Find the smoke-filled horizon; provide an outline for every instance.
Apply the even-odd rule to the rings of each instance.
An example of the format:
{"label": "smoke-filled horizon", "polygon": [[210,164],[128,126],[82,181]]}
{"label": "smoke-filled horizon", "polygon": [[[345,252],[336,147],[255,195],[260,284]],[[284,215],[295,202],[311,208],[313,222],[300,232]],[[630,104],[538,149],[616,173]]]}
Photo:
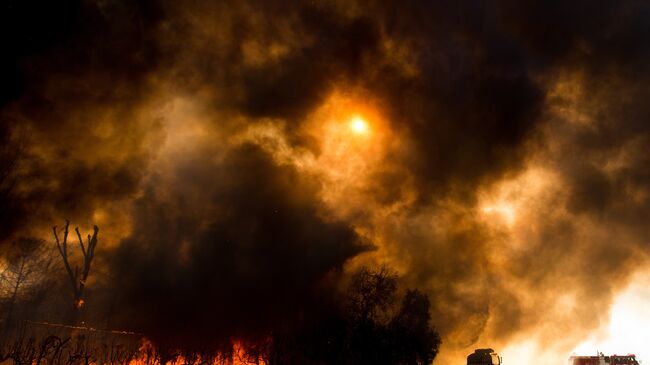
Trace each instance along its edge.
{"label": "smoke-filled horizon", "polygon": [[387,265],[399,273],[402,283],[430,295],[432,319],[450,359],[481,344],[498,348],[533,338],[538,347],[556,349],[562,356],[606,323],[612,303],[636,272],[648,270],[650,199],[650,69],[650,5],[641,1],[396,1],[229,2],[117,1],[8,2],[0,13],[4,53],[0,94],[0,239],[4,255],[18,237],[33,236],[52,242],[51,227],[69,219],[86,232],[96,223],[101,230],[95,265],[102,274],[91,278],[87,286],[119,291],[113,322],[141,332],[186,341],[209,338],[261,337],[317,314],[323,303],[336,300],[335,282],[361,266]]}

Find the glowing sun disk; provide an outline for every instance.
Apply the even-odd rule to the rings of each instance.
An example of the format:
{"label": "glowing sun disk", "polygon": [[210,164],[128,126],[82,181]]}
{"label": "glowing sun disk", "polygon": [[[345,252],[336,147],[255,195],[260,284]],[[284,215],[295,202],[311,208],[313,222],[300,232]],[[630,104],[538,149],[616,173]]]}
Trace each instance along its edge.
{"label": "glowing sun disk", "polygon": [[362,117],[358,116],[355,116],[351,118],[350,123],[350,128],[354,133],[359,134],[363,134],[367,133],[369,128],[367,123]]}

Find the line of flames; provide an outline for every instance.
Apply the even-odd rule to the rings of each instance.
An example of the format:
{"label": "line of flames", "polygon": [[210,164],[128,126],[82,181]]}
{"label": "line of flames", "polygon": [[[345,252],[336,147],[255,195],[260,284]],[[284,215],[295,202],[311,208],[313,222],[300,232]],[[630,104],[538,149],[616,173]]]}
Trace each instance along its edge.
{"label": "line of flames", "polygon": [[[216,365],[226,364],[231,365],[249,365],[253,364],[258,365],[269,365],[262,356],[255,356],[247,353],[244,344],[239,341],[232,341],[233,350],[232,355],[228,358],[221,356],[214,357],[211,361],[199,358],[189,362],[194,363]],[[148,365],[152,363],[147,359],[156,358],[156,345],[144,336],[141,341],[141,345],[139,349],[139,354],[147,354],[147,358],[134,359],[129,361],[129,365]],[[169,362],[171,365],[184,364],[188,363],[183,355],[179,355]]]}
{"label": "line of flames", "polygon": [[[156,363],[159,358],[155,344],[142,334],[136,332],[120,330],[99,329],[88,326],[80,325],[75,326],[56,323],[31,321],[27,319],[26,323],[33,325],[58,328],[62,328],[89,332],[108,333],[120,335],[131,335],[141,337],[141,343],[138,352],[140,356],[129,361],[128,365],[150,365]],[[257,356],[247,353],[244,344],[240,341],[232,341],[233,349],[231,357],[219,356],[214,357],[212,361],[206,361],[199,357],[193,362],[201,364],[219,365],[223,364],[234,365],[248,365],[252,364],[259,365],[268,365],[265,359],[261,356]],[[188,363],[183,355],[179,355],[169,362],[171,365],[184,364]]]}

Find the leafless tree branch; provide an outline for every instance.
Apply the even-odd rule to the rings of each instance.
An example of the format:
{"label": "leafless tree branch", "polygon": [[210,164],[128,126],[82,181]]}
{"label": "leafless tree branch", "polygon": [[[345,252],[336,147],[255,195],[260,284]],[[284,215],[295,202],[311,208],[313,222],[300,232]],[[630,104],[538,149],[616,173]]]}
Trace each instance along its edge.
{"label": "leafless tree branch", "polygon": [[67,273],[73,288],[74,302],[75,307],[78,308],[82,302],[82,298],[84,291],[86,280],[87,280],[94,255],[95,248],[97,244],[97,237],[99,229],[96,225],[93,228],[93,234],[88,236],[87,244],[85,247],[78,226],[75,229],[83,256],[83,267],[75,266],[73,271],[70,261],[67,244],[67,240],[69,232],[69,220],[66,220],[66,224],[63,233],[63,239],[60,240],[56,226],[53,226],[53,232],[58,250],[61,256]]}

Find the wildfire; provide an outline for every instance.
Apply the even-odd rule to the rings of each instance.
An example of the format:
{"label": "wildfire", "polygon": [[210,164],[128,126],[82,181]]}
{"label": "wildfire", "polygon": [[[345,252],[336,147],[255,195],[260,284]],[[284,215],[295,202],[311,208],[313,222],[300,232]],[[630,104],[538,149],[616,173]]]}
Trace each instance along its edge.
{"label": "wildfire", "polygon": [[261,365],[267,365],[268,363],[262,355],[253,354],[248,352],[245,345],[240,341],[236,340],[232,342],[232,353],[229,355],[220,354],[209,358],[204,358],[200,356],[189,358],[182,355],[174,356],[170,359],[162,359],[161,355],[153,342],[146,338],[142,338],[140,347],[138,349],[138,355],[127,363],[131,365],[172,364],[170,365],[191,364],[220,365],[224,364],[235,365],[246,365],[250,364]]}

